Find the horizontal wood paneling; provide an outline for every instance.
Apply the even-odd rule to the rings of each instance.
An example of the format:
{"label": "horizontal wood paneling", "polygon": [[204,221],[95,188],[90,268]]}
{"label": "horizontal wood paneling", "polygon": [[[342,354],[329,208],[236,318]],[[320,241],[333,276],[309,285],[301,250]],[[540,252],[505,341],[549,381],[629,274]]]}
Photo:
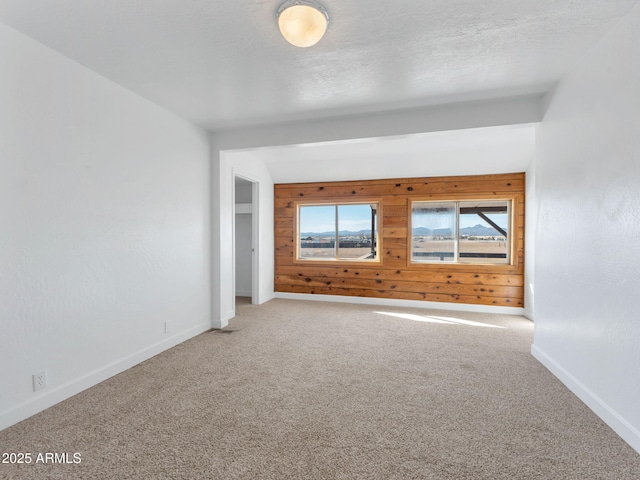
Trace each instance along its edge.
{"label": "horizontal wood paneling", "polygon": [[[524,206],[525,174],[511,174],[453,177],[388,179],[350,182],[336,182],[275,185],[275,290],[281,292],[358,296],[519,307],[524,307]],[[409,212],[411,201],[428,200],[464,200],[494,198],[513,200],[513,252],[511,265],[485,265],[467,264],[451,265],[429,264],[412,264],[409,260]],[[352,201],[365,201],[376,198],[381,204],[379,263],[349,262],[303,262],[295,260],[295,218],[297,205],[307,203],[336,203]]]}
{"label": "horizontal wood paneling", "polygon": [[[384,271],[377,269],[362,268],[358,265],[354,267],[348,265],[337,268],[333,266],[300,266],[282,266],[278,270],[278,276],[284,277],[313,278],[331,279],[332,278],[357,279],[361,278],[376,279],[384,278],[418,282],[424,282],[424,273],[419,270],[404,270]],[[505,274],[493,274],[465,272],[430,271],[429,281],[434,283],[449,284],[484,285],[509,286],[516,286],[520,287],[524,284],[521,276]]]}

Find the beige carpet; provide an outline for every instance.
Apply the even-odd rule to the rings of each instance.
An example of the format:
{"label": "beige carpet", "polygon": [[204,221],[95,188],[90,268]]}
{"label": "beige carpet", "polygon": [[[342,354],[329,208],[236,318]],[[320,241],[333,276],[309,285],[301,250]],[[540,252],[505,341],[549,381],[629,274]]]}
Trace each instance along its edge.
{"label": "beige carpet", "polygon": [[0,464],[0,479],[54,478],[69,479],[377,479],[640,479],[640,457],[531,356],[532,323],[520,317],[275,300],[261,307],[239,303],[237,316],[229,326],[230,333],[207,332],[15,426],[0,432],[1,452],[80,452],[82,463],[67,465],[36,464],[15,466]]}

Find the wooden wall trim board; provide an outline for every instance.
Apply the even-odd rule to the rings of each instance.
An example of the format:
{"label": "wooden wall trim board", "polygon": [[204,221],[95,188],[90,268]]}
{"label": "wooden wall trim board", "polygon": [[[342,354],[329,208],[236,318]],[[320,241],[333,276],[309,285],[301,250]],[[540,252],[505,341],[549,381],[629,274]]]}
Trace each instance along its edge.
{"label": "wooden wall trim board", "polygon": [[[274,185],[275,207],[275,292],[365,297],[513,307],[524,308],[524,225],[525,173],[492,175],[389,179],[343,182],[280,184]],[[510,264],[496,265],[478,264],[416,264],[410,262],[408,234],[410,230],[410,205],[412,201],[429,200],[473,200],[496,199],[511,200],[513,245]],[[299,204],[358,202],[373,199],[380,203],[381,213],[379,227],[379,262],[364,263],[315,261],[296,261],[296,211]]]}
{"label": "wooden wall trim board", "polygon": [[364,297],[337,295],[307,294],[303,294],[283,292],[275,292],[273,297],[283,299],[355,304],[393,308],[412,308],[434,310],[473,312],[508,315],[524,315],[524,309],[519,307],[508,307],[488,305],[442,302],[434,302],[399,299],[394,299],[371,297]]}

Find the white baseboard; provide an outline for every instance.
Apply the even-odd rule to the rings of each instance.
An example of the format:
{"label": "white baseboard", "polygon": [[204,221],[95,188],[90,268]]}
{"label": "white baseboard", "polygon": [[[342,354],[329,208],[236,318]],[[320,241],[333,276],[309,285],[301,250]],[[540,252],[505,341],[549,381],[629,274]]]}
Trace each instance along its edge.
{"label": "white baseboard", "polygon": [[229,320],[236,316],[234,311],[228,311],[217,321],[214,320],[212,324],[213,328],[221,329],[227,327],[229,323]]}
{"label": "white baseboard", "polygon": [[534,322],[534,315],[532,311],[528,310],[525,308],[523,315],[524,316],[528,319]]}
{"label": "white baseboard", "polygon": [[600,398],[566,370],[552,358],[534,344],[531,349],[531,354],[555,376],[613,430],[635,450],[640,454],[640,431],[635,428]]}
{"label": "white baseboard", "polygon": [[252,296],[252,292],[249,290],[236,290],[235,295],[241,297],[250,297]]}
{"label": "white baseboard", "polygon": [[94,386],[111,377],[120,373],[166,350],[195,336],[210,330],[212,326],[210,322],[206,322],[143,349],[119,360],[53,389],[45,394],[34,399],[23,403],[12,409],[0,414],[0,430],[7,428],[40,412],[89,388]]}
{"label": "white baseboard", "polygon": [[271,292],[267,294],[258,299],[259,304],[263,304],[274,299],[276,296],[275,292]]}
{"label": "white baseboard", "polygon": [[275,292],[275,298],[332,302],[341,303],[349,303],[370,305],[404,307],[445,310],[501,314],[516,315],[524,315],[524,309],[519,307],[508,307],[484,305],[425,301],[392,299],[368,297],[343,296],[333,295],[305,294],[282,292]]}

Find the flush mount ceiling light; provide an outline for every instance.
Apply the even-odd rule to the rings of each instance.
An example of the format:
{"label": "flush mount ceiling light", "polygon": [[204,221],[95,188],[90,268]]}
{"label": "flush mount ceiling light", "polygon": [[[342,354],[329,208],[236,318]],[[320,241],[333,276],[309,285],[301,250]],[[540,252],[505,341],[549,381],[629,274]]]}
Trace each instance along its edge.
{"label": "flush mount ceiling light", "polygon": [[309,0],[288,0],[281,5],[277,11],[278,26],[284,38],[293,45],[299,47],[309,47],[316,44],[324,35],[328,26],[329,18],[328,14],[324,7],[315,1]]}

